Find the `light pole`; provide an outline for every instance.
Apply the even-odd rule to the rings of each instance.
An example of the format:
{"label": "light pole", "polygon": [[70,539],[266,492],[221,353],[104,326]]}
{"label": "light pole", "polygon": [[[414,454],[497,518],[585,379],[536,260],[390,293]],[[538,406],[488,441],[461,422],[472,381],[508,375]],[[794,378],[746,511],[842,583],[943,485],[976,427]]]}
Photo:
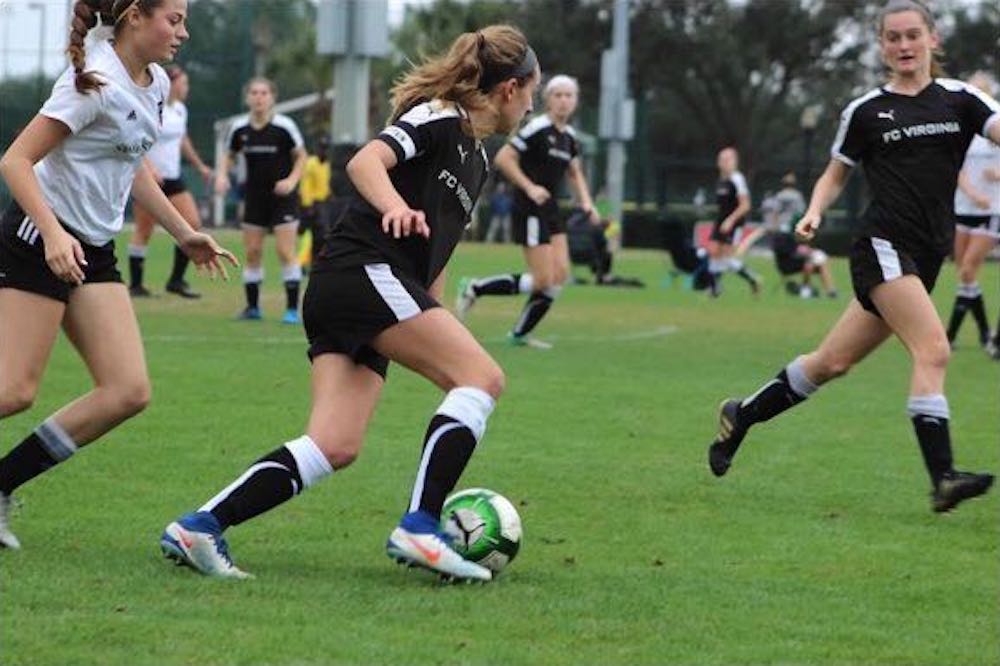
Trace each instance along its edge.
{"label": "light pole", "polygon": [[38,46],[38,65],[37,96],[40,104],[42,100],[43,81],[45,76],[44,67],[45,44],[46,38],[46,3],[42,2],[34,1],[28,3],[28,9],[38,9],[40,16],[40,22]]}

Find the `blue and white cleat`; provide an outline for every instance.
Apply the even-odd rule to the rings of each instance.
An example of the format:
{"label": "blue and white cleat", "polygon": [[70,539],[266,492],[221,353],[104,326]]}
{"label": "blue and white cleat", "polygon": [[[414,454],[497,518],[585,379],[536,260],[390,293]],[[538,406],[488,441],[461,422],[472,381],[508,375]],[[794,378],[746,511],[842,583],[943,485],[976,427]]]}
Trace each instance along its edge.
{"label": "blue and white cleat", "polygon": [[256,307],[248,307],[237,314],[236,319],[246,321],[254,321],[262,319],[262,313],[260,309]]}
{"label": "blue and white cleat", "polygon": [[215,517],[210,512],[192,512],[184,515],[167,526],[160,540],[160,546],[164,556],[180,565],[187,566],[205,575],[241,579],[251,578],[253,576],[235,567],[228,552],[228,545],[222,535],[222,531]]}
{"label": "blue and white cleat", "polygon": [[9,514],[12,502],[11,498],[0,491],[0,548],[5,548],[15,550],[20,549],[20,543],[16,536],[9,530]]}
{"label": "blue and white cleat", "polygon": [[449,538],[439,531],[438,522],[426,512],[419,511],[406,514],[390,535],[386,545],[387,555],[398,563],[427,569],[440,575],[446,581],[487,582],[492,579],[492,572],[488,569],[465,559],[451,547]]}
{"label": "blue and white cleat", "polygon": [[283,316],[281,322],[285,324],[300,324],[300,317],[298,312],[294,309],[288,309]]}
{"label": "blue and white cleat", "polygon": [[455,312],[456,316],[460,321],[464,321],[477,299],[473,286],[473,280],[464,276],[459,283],[455,306]]}

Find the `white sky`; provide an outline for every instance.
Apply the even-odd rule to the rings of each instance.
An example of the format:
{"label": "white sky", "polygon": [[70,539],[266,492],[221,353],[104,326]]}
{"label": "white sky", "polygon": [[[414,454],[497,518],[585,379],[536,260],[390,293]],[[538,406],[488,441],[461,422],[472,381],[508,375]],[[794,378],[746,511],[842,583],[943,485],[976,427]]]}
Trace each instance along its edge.
{"label": "white sky", "polygon": [[[68,20],[74,0],[0,0],[0,80],[13,76],[21,76],[38,71],[40,58],[47,76],[56,76],[68,65],[64,53],[69,28]],[[389,0],[389,24],[397,25],[401,23],[406,5],[427,4],[433,0]],[[42,17],[44,13],[44,38],[42,38]],[[244,2],[253,0],[229,0],[233,2]]]}

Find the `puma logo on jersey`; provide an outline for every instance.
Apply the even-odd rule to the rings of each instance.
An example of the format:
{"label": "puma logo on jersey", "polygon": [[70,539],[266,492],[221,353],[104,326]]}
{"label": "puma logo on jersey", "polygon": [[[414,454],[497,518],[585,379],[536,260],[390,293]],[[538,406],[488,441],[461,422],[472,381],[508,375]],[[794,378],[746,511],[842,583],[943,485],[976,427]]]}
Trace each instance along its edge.
{"label": "puma logo on jersey", "polygon": [[137,114],[135,110],[134,109],[130,111],[126,117],[126,120],[131,121],[136,121],[137,119]]}
{"label": "puma logo on jersey", "polygon": [[892,122],[895,122],[894,115],[894,110],[890,110],[886,112],[878,112],[877,116],[880,119],[886,119]]}
{"label": "puma logo on jersey", "polygon": [[461,164],[462,162],[463,166],[468,153],[461,144],[458,144],[457,147],[460,158]]}

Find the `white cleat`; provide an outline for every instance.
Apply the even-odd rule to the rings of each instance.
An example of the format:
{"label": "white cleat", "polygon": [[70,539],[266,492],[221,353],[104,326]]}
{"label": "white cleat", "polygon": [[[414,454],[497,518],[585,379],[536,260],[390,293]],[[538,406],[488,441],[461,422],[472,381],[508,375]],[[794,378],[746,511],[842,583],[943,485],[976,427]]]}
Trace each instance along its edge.
{"label": "white cleat", "polygon": [[473,287],[473,281],[468,278],[462,278],[459,284],[458,294],[456,298],[455,309],[456,316],[460,321],[464,321],[477,299]]}
{"label": "white cleat", "polygon": [[18,539],[9,529],[9,514],[12,502],[10,497],[0,492],[0,548],[5,548],[13,550],[20,549],[21,545]]}
{"label": "white cleat", "polygon": [[163,555],[179,564],[187,566],[205,575],[225,578],[246,579],[254,577],[235,566],[228,552],[228,546],[216,523],[210,524],[215,521],[205,521],[202,513],[186,514],[186,515],[167,526],[160,540],[160,545]]}
{"label": "white cleat", "polygon": [[486,582],[492,580],[492,574],[489,569],[464,559],[443,539],[437,533],[414,533],[397,526],[391,534],[386,545],[387,555],[399,563],[421,567],[440,574],[445,579]]}

